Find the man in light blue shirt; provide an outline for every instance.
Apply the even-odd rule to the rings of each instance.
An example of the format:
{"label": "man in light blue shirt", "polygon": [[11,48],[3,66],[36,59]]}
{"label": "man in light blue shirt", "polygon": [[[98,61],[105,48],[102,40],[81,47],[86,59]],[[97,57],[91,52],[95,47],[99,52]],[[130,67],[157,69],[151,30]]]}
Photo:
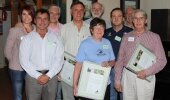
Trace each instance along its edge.
{"label": "man in light blue shirt", "polygon": [[24,37],[23,38],[20,45],[20,49],[19,53],[20,61],[22,67],[27,73],[25,80],[26,82],[26,87],[27,99],[30,100],[55,100],[57,84],[56,75],[61,70],[64,60],[64,47],[61,41],[57,38],[56,34],[48,30],[49,20],[50,16],[47,10],[43,9],[38,9],[35,15],[35,19],[36,29],[32,31],[32,32]]}

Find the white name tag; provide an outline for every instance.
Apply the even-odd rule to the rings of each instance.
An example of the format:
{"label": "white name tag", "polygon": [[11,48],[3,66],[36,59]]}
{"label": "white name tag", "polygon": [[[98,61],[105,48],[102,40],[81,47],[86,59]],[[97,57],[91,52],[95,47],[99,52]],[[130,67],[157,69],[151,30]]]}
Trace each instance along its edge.
{"label": "white name tag", "polygon": [[128,41],[133,42],[134,41],[134,37],[128,37]]}
{"label": "white name tag", "polygon": [[121,41],[121,37],[117,36],[115,36],[115,40],[119,41],[120,42]]}
{"label": "white name tag", "polygon": [[103,45],[103,49],[108,49],[109,47],[109,45]]}
{"label": "white name tag", "polygon": [[21,35],[20,40],[23,40],[23,36],[22,37]]}

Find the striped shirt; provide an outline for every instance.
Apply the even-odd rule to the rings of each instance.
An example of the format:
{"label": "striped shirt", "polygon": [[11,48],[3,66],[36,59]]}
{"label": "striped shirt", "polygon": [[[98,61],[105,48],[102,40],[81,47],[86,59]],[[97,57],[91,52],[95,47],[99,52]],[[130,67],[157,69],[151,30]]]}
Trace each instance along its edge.
{"label": "striped shirt", "polygon": [[160,39],[159,35],[154,33],[150,31],[146,31],[143,33],[139,35],[135,35],[134,31],[131,32],[125,35],[124,36],[122,40],[118,56],[118,59],[115,65],[115,82],[116,84],[120,84],[122,75],[123,68],[127,66],[128,62],[130,59],[134,51],[137,44],[139,43],[143,45],[153,53],[156,55],[156,63],[155,63],[151,66],[148,68],[144,70],[147,76],[156,74],[157,73],[164,68],[167,62],[164,50]]}

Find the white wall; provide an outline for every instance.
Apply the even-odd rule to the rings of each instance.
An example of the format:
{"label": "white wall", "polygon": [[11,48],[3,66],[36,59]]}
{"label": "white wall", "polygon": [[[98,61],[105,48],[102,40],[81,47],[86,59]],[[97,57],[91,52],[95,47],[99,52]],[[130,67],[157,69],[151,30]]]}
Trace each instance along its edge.
{"label": "white wall", "polygon": [[113,8],[120,7],[120,1],[118,0],[97,0],[104,5],[105,11],[102,17],[106,20],[109,20],[110,22],[110,13]]}
{"label": "white wall", "polygon": [[70,8],[72,1],[73,0],[67,0],[66,4],[67,2],[66,7],[67,11],[66,12],[66,22],[70,22],[71,18],[70,13]]}
{"label": "white wall", "polygon": [[144,10],[144,12],[145,10],[148,15],[148,27],[150,30],[151,25],[150,27],[151,23],[150,25],[151,19],[151,9],[170,9],[170,0],[140,0],[141,4],[140,5],[141,7],[140,8]]}

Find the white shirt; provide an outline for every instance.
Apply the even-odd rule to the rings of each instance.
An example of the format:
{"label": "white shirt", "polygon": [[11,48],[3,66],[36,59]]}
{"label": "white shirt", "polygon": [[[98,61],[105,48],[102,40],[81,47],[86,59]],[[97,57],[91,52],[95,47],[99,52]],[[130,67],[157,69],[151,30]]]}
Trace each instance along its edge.
{"label": "white shirt", "polygon": [[49,31],[46,34],[44,38],[41,38],[39,34],[34,30],[29,34],[23,37],[23,38],[20,45],[20,50],[19,54],[20,60],[21,65],[26,72],[32,77],[37,79],[42,74],[37,71],[40,70],[49,70],[49,71],[46,75],[50,77],[51,78],[55,76],[61,70],[64,60],[64,47],[61,41],[60,42],[56,35],[56,34]]}
{"label": "white shirt", "polygon": [[90,36],[89,26],[88,24],[83,22],[83,26],[81,28],[79,32],[77,27],[73,22],[73,21],[71,22],[64,25],[63,26],[61,30],[61,35],[64,41],[65,48],[65,52],[66,51],[71,54],[75,56],[76,55],[81,42],[81,41],[85,39],[89,36]]}

